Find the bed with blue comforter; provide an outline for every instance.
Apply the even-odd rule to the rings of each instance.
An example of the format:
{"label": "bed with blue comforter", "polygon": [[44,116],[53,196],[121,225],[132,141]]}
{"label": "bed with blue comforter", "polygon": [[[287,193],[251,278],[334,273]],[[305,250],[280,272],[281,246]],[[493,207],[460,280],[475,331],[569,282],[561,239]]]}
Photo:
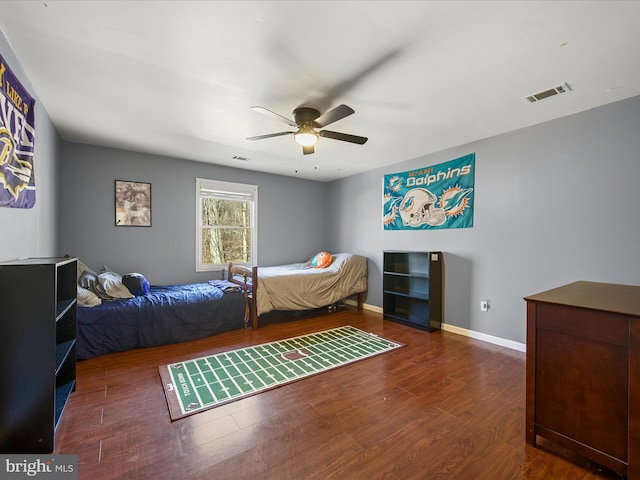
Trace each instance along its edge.
{"label": "bed with blue comforter", "polygon": [[104,301],[99,305],[88,307],[79,306],[77,312],[77,359],[88,359],[109,353],[182,342],[201,338],[244,327],[246,302],[242,291],[236,288],[225,288],[225,285],[212,282],[180,285],[160,286],[151,286],[147,294],[125,299],[119,299]]}

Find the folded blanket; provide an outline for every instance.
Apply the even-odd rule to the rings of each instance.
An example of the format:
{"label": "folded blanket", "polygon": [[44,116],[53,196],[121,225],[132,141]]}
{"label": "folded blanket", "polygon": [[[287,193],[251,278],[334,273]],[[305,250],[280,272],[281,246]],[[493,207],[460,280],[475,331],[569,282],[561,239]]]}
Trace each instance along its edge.
{"label": "folded blanket", "polygon": [[208,283],[226,292],[235,291],[239,291],[241,290],[240,286],[231,282],[227,280],[210,280]]}

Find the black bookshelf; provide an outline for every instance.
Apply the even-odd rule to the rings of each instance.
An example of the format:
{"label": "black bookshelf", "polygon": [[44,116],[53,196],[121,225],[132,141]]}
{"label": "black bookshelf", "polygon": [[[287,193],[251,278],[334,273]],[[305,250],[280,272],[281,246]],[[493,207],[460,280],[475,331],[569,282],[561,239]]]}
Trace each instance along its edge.
{"label": "black bookshelf", "polygon": [[442,316],[442,252],[385,251],[383,262],[383,318],[431,332],[441,328]]}
{"label": "black bookshelf", "polygon": [[0,373],[6,386],[0,395],[0,453],[52,453],[55,448],[55,431],[70,395],[75,390],[76,370],[76,294],[77,262],[76,258],[32,258],[0,263],[0,289],[3,293],[3,319],[0,323]]}

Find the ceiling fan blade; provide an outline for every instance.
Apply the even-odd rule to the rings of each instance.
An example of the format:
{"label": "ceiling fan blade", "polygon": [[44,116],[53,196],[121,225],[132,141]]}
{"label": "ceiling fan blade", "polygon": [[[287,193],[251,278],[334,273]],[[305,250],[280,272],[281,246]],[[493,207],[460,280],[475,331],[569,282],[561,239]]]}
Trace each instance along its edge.
{"label": "ceiling fan blade", "polygon": [[278,120],[282,122],[286,123],[292,127],[296,127],[298,125],[294,121],[280,115],[272,111],[260,106],[252,106],[251,109],[257,112]]}
{"label": "ceiling fan blade", "polygon": [[323,127],[330,124],[342,119],[356,112],[351,108],[346,105],[342,104],[327,112],[317,118],[314,122],[317,128]]}
{"label": "ceiling fan blade", "polygon": [[309,145],[311,146],[303,146],[303,154],[305,155],[309,154],[313,154],[315,150],[313,145]]}
{"label": "ceiling fan blade", "polygon": [[251,141],[255,140],[259,140],[269,138],[280,136],[289,135],[294,133],[296,132],[290,132],[286,131],[288,132],[281,132],[263,135],[258,136],[248,137],[247,140],[251,140]]}
{"label": "ceiling fan blade", "polygon": [[359,144],[361,145],[367,142],[368,138],[366,137],[357,136],[333,131],[323,130],[318,132],[319,136],[347,142]]}

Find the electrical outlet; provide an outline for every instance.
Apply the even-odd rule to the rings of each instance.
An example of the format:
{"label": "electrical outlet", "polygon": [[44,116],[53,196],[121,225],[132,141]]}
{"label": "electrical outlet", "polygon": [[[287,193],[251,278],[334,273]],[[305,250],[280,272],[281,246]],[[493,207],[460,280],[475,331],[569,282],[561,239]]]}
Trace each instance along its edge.
{"label": "electrical outlet", "polygon": [[481,299],[480,306],[481,311],[486,312],[489,310],[489,300],[487,299]]}

